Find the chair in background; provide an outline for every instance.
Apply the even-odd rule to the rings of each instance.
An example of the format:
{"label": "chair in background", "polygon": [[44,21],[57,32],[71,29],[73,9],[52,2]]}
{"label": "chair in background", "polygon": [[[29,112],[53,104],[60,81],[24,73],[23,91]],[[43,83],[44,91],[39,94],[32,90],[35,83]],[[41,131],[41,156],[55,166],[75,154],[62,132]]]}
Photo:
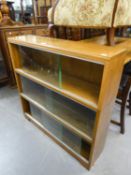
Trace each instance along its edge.
{"label": "chair in background", "polygon": [[[124,68],[124,73],[131,77],[131,61],[127,63],[126,64]],[[129,107],[128,105],[129,109],[129,115],[131,115],[131,90],[130,88],[128,103],[129,101]]]}
{"label": "chair in background", "polygon": [[131,91],[129,94],[129,115],[131,115]]}
{"label": "chair in background", "polygon": [[[93,1],[91,0],[80,1],[68,0],[57,0],[55,4],[48,12],[50,35],[53,37],[67,39],[78,40],[91,37],[92,36],[97,36],[95,35],[90,35],[96,32],[97,30],[97,34],[100,35],[104,33],[106,28],[107,40],[108,45],[114,45],[115,43],[115,38],[114,40],[115,33],[115,29],[117,28],[121,28],[126,26],[131,25],[131,11],[130,9],[131,5],[131,1],[129,0],[106,0],[108,1],[98,0]],[[120,122],[112,121],[114,123],[120,126],[121,130],[121,133],[124,134],[125,130],[125,110],[127,102],[128,95],[131,84],[131,77],[127,75],[123,75],[121,82],[121,83],[117,97],[121,102],[121,107]],[[131,95],[130,93],[129,106],[130,111],[131,109]],[[99,32],[102,31],[101,33]]]}
{"label": "chair in background", "polygon": [[56,0],[34,0],[33,2],[34,10],[35,22],[38,24],[47,24],[48,22],[48,11],[54,4]]}
{"label": "chair in background", "polygon": [[129,0],[105,0],[107,1],[101,0],[93,0],[95,1],[89,0],[78,1],[70,0],[57,0],[55,4],[48,12],[48,18],[50,23],[49,28],[50,26],[50,30],[51,36],[54,36],[54,31],[57,32],[58,28],[58,26],[64,27],[81,28],[89,28],[102,29],[106,29],[107,37],[107,41],[109,45],[114,45],[115,43],[114,37],[115,35],[115,28],[119,28],[119,27],[131,25],[131,11],[130,9],[131,5],[131,1]]}
{"label": "chair in background", "polygon": [[66,39],[71,40],[78,41],[84,39],[90,38],[96,36],[104,35],[105,34],[105,30],[103,29],[104,30],[96,29],[83,29],[79,28],[65,27],[57,26],[53,32],[53,34],[50,33],[51,38],[52,36],[56,38]]}
{"label": "chair in background", "polygon": [[[123,75],[121,81],[118,93],[117,98],[118,99],[122,102],[121,103],[117,101],[115,102],[117,102],[121,105],[120,118],[120,123],[119,123],[115,121],[111,121],[115,124],[119,125],[121,129],[121,133],[124,134],[125,132],[125,113],[126,107],[129,107],[129,115],[131,115],[131,93],[130,89],[131,85],[131,61],[126,63],[123,71]],[[129,94],[129,100],[127,100],[128,96]],[[127,106],[126,106],[128,101],[129,105]]]}
{"label": "chair in background", "polygon": [[130,38],[131,36],[131,27],[122,27],[124,28],[120,28],[116,30],[116,36],[120,37],[124,37],[127,38],[125,37]]}
{"label": "chair in background", "polygon": [[[120,104],[120,122],[119,122],[112,120],[111,122],[119,126],[120,126],[120,131],[123,135],[125,132],[125,112],[127,104],[127,100],[129,92],[131,85],[131,76],[127,75],[128,74],[123,74],[120,85],[118,92],[116,103]],[[130,92],[129,105],[129,115],[131,111],[130,112],[131,108],[131,94]]]}

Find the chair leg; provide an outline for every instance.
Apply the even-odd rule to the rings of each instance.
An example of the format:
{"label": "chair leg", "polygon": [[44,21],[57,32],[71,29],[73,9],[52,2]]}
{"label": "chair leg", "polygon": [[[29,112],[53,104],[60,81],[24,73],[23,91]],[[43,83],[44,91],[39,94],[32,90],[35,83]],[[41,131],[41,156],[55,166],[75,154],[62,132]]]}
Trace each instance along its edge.
{"label": "chair leg", "polygon": [[123,102],[121,106],[120,117],[120,133],[123,134],[125,133],[125,113],[126,101],[124,104]]}
{"label": "chair leg", "polygon": [[131,93],[130,91],[129,98],[129,115],[131,115]]}
{"label": "chair leg", "polygon": [[51,38],[52,37],[55,38],[56,28],[54,25],[55,24],[50,24],[48,26],[49,30],[49,34]]}
{"label": "chair leg", "polygon": [[120,117],[120,122],[114,121],[116,120],[111,120],[111,124],[112,123],[119,126],[120,128],[120,133],[123,134],[125,133],[125,114],[126,102],[122,102],[121,104]]}
{"label": "chair leg", "polygon": [[115,45],[115,28],[113,27],[109,28],[107,30],[107,44],[113,46]]}

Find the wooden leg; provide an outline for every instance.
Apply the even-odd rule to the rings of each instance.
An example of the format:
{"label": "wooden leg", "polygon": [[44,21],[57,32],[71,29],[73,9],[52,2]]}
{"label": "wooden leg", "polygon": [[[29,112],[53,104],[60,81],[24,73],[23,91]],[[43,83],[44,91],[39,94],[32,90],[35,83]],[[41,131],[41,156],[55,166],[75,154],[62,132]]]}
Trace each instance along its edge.
{"label": "wooden leg", "polygon": [[114,41],[115,35],[115,28],[111,27],[113,28],[108,28],[107,31],[107,44],[113,46],[115,45],[115,39]]}
{"label": "wooden leg", "polygon": [[131,115],[131,93],[130,91],[129,98],[129,115]]}
{"label": "wooden leg", "polygon": [[126,102],[123,102],[121,106],[120,117],[120,124],[121,130],[120,128],[120,133],[123,134],[125,133],[125,112]]}
{"label": "wooden leg", "polygon": [[55,38],[60,38],[60,30],[59,32],[60,28],[61,27],[55,26],[54,30],[55,32]]}
{"label": "wooden leg", "polygon": [[55,33],[54,35],[55,31],[55,26],[53,24],[49,24],[48,26],[49,30],[49,33],[50,37],[55,37]]}
{"label": "wooden leg", "polygon": [[67,39],[66,34],[66,27],[61,27],[62,30],[60,38],[63,39]]}
{"label": "wooden leg", "polygon": [[112,120],[111,119],[111,123],[112,123],[120,127],[120,133],[123,134],[125,133],[125,112],[126,104],[126,100],[124,100],[121,104],[120,117],[120,122],[119,122]]}

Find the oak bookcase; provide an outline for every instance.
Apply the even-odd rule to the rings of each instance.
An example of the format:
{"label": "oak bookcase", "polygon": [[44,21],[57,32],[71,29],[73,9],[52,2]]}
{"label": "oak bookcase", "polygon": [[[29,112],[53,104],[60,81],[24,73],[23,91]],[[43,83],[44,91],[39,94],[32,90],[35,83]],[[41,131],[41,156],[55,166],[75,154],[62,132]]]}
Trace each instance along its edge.
{"label": "oak bookcase", "polygon": [[30,35],[21,36],[9,38],[9,47],[16,78],[21,101],[25,116],[49,136],[57,143],[78,160],[87,168],[90,169],[99,156],[103,149],[111,117],[111,113],[116,96],[121,76],[124,63],[127,56],[127,54],[129,59],[129,48],[130,40],[118,39],[118,44],[114,47],[106,45],[104,37],[99,37],[92,39],[80,41],[72,41],[42,37]]}

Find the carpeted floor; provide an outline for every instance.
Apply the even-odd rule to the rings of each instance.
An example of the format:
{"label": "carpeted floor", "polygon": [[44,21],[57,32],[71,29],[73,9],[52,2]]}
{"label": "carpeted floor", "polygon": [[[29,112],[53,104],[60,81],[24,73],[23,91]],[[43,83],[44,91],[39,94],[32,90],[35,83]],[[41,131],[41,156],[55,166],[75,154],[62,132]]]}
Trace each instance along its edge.
{"label": "carpeted floor", "polygon": [[[0,175],[131,175],[131,117],[129,116],[127,110],[126,123],[126,134],[122,136],[119,132],[119,128],[111,124],[109,130],[105,148],[103,152],[90,172],[83,167],[72,157],[45,135],[39,130],[31,123],[25,119],[22,113],[19,98],[16,90],[11,89],[6,87],[0,89]],[[114,107],[113,117],[119,116],[119,105]]]}

